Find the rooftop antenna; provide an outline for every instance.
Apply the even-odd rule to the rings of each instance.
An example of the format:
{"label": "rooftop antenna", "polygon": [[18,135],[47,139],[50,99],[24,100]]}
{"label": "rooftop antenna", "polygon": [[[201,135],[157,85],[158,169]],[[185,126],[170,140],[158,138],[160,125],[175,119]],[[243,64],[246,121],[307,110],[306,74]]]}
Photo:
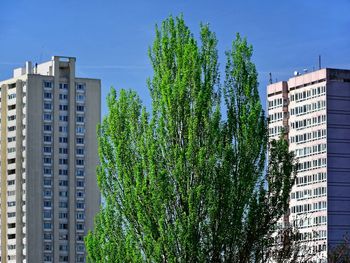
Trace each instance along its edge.
{"label": "rooftop antenna", "polygon": [[272,84],[273,82],[272,78],[272,74],[270,71],[269,76],[269,84]]}
{"label": "rooftop antenna", "polygon": [[319,55],[318,58],[319,69],[321,69],[321,55]]}

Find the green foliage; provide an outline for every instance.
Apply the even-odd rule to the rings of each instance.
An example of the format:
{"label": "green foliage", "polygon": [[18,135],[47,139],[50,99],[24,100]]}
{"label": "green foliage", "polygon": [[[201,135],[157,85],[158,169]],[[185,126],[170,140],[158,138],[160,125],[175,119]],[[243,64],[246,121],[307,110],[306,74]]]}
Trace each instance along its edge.
{"label": "green foliage", "polygon": [[[182,18],[169,17],[156,32],[155,40],[149,54],[154,72],[153,78],[147,82],[152,98],[152,114],[148,113],[135,92],[123,90],[118,94],[113,88],[107,99],[109,111],[99,128],[99,154],[101,163],[98,169],[98,181],[105,203],[96,220],[96,227],[85,239],[90,262],[240,262],[263,261],[265,253],[271,245],[269,241],[276,222],[288,209],[288,198],[293,182],[293,155],[288,152],[287,141],[272,141],[268,173],[265,173],[267,146],[267,124],[258,94],[257,72],[251,60],[252,48],[238,34],[227,54],[225,81],[222,90],[219,79],[217,41],[215,35],[207,25],[201,25],[199,45]],[[224,118],[221,112],[225,107],[226,113]]]}

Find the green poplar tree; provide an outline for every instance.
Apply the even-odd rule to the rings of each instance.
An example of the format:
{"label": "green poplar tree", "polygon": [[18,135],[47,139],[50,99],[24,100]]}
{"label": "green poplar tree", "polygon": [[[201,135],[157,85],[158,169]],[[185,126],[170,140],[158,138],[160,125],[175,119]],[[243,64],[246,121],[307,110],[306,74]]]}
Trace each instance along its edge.
{"label": "green poplar tree", "polygon": [[288,198],[293,182],[294,167],[292,154],[288,152],[287,142],[282,139],[271,143],[267,173],[265,169],[268,143],[267,122],[259,99],[256,67],[251,61],[252,47],[238,35],[232,44],[232,49],[225,54],[227,58],[224,85],[220,85],[217,44],[217,39],[207,25],[201,25],[199,45],[181,17],[174,18],[170,17],[163,22],[160,28],[156,27],[156,36],[149,53],[154,72],[153,78],[147,81],[152,100],[152,113],[148,112],[134,91],[121,90],[118,94],[113,88],[107,99],[109,112],[99,127],[99,154],[101,163],[98,169],[98,181],[105,203],[97,217],[95,229],[85,237],[88,259],[93,262],[263,262],[271,245],[271,236],[277,221],[288,209]]}

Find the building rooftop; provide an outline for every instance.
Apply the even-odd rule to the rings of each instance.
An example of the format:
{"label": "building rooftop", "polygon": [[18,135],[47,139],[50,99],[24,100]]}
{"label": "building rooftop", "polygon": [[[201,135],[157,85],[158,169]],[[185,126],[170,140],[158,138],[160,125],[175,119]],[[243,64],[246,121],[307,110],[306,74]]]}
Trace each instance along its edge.
{"label": "building rooftop", "polygon": [[33,63],[30,61],[26,61],[24,67],[17,68],[13,70],[13,78],[15,78],[28,74],[34,74],[52,76],[54,75],[54,67],[56,63],[58,63],[60,69],[68,68],[70,66],[75,66],[76,57],[58,56],[52,56],[51,60],[43,63],[37,64],[36,62],[33,66]]}
{"label": "building rooftop", "polygon": [[323,68],[321,69],[309,72],[299,73],[301,72],[294,72],[294,76],[290,77],[287,81],[281,81],[267,85],[267,94],[271,94],[280,92],[287,85],[289,90],[297,87],[314,84],[328,80],[346,82],[350,82],[350,70],[348,69]]}

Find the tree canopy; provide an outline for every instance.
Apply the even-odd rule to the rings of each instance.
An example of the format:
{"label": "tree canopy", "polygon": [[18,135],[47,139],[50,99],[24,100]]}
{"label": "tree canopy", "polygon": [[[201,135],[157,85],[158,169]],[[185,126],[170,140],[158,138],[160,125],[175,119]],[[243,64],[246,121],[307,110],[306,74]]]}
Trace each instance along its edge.
{"label": "tree canopy", "polygon": [[[85,239],[89,261],[95,262],[262,262],[266,257],[276,222],[288,211],[288,199],[294,179],[294,157],[288,150],[288,143],[283,139],[268,143],[267,123],[258,93],[257,71],[251,60],[253,49],[238,33],[232,43],[231,50],[227,51],[225,72],[222,83],[220,77],[216,36],[207,25],[200,25],[200,38],[196,40],[182,17],[169,17],[156,29],[154,42],[148,53],[153,69],[153,77],[147,81],[152,101],[152,108],[150,112],[145,108],[136,92],[129,90],[111,90],[107,100],[109,110],[98,130],[100,165],[97,170],[98,183],[105,201],[96,219],[95,229]],[[270,152],[267,159],[267,147]]]}

